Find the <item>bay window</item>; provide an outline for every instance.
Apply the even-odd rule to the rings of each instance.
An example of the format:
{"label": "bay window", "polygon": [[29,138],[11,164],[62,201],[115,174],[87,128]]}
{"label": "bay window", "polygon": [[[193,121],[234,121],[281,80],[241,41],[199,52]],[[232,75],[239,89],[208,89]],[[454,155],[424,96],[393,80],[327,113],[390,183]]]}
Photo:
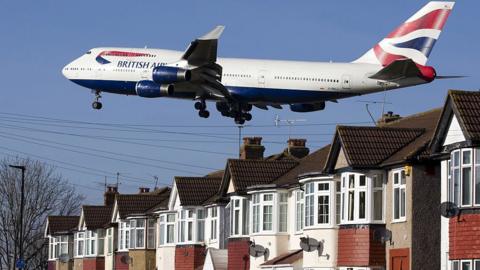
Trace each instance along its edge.
{"label": "bay window", "polygon": [[114,228],[108,228],[107,231],[106,242],[107,240],[107,254],[112,254],[113,252],[113,240]]}
{"label": "bay window", "polygon": [[244,236],[249,234],[249,210],[248,199],[241,197],[232,197],[230,204],[230,210],[231,214],[230,218],[231,222],[231,231],[230,235],[234,237],[237,236]]}
{"label": "bay window", "polygon": [[164,214],[160,215],[159,220],[160,224],[159,237],[159,245],[163,245],[174,244],[175,242],[175,228],[176,214],[174,213],[167,213],[169,214]]}
{"label": "bay window", "polygon": [[205,232],[205,209],[184,209],[180,211],[180,217],[178,223],[178,239],[180,243],[204,242],[204,238]]}
{"label": "bay window", "polygon": [[130,244],[129,249],[144,249],[146,248],[151,249],[155,248],[155,236],[156,238],[155,220],[153,219],[140,218],[132,219],[129,221],[130,226]]}
{"label": "bay window", "polygon": [[205,237],[204,238],[205,232],[205,210],[203,209],[197,209],[197,217],[196,215],[197,221],[197,241],[199,242],[203,242]]}
{"label": "bay window", "polygon": [[252,194],[252,203],[251,207],[252,217],[252,233],[268,233],[287,232],[288,226],[288,193],[284,192],[267,192],[263,193],[256,193]]}
{"label": "bay window", "polygon": [[84,256],[85,246],[85,232],[76,232],[74,236],[74,249],[75,251],[74,256],[76,257],[80,257]]}
{"label": "bay window", "polygon": [[265,231],[272,231],[273,229],[273,194],[263,194],[262,199],[262,215],[262,230]]}
{"label": "bay window", "polygon": [[318,181],[313,181],[314,179],[310,179],[310,181],[305,183],[304,187],[305,193],[304,197],[305,215],[304,224],[306,228],[317,226],[329,227],[335,224],[333,220],[335,219],[336,215],[340,213],[331,208],[335,207],[334,200],[341,194],[337,194],[337,185],[329,179],[316,179]]}
{"label": "bay window", "polygon": [[130,224],[131,223],[122,221],[120,222],[119,223],[119,228],[118,232],[119,236],[118,243],[118,247],[119,251],[128,251],[128,249],[130,246]]}
{"label": "bay window", "polygon": [[287,232],[288,226],[288,193],[278,193],[279,199],[279,227],[278,231],[281,232]]}
{"label": "bay window", "polygon": [[147,222],[147,249],[155,249],[156,230],[156,224],[154,219],[148,219]]}
{"label": "bay window", "polygon": [[217,240],[218,231],[217,226],[218,228],[218,207],[212,207],[207,211],[209,211],[210,225],[210,240]]}
{"label": "bay window", "polygon": [[300,233],[303,229],[304,223],[304,192],[301,190],[297,190],[299,191],[295,191],[295,231]]}
{"label": "bay window", "polygon": [[85,233],[85,248],[86,246],[85,252],[85,256],[95,256],[96,254],[96,241],[97,233],[93,231],[89,230],[88,229]]}
{"label": "bay window", "polygon": [[105,247],[104,242],[105,244],[105,231],[104,229],[101,229],[97,230],[97,242],[98,246],[97,251],[97,255],[104,255]]}
{"label": "bay window", "polygon": [[452,152],[450,161],[448,162],[449,168],[448,178],[449,198],[450,200],[461,207],[465,207],[480,206],[480,148],[472,149],[466,148],[468,149],[459,149]]}
{"label": "bay window", "polygon": [[314,183],[307,183],[305,186],[305,227],[309,227],[314,225]]}
{"label": "bay window", "polygon": [[406,221],[406,179],[405,170],[400,170],[393,172],[393,221]]}
{"label": "bay window", "polygon": [[342,182],[338,181],[334,183],[336,188],[335,191],[335,215],[336,213],[335,219],[336,225],[340,224],[341,216],[341,183]]}
{"label": "bay window", "polygon": [[375,223],[384,223],[384,190],[385,186],[383,176],[382,174],[374,172],[365,174],[359,173],[345,172],[347,173],[342,173],[340,182],[336,183],[335,196],[337,209],[336,210],[336,217],[340,219],[342,224]]}

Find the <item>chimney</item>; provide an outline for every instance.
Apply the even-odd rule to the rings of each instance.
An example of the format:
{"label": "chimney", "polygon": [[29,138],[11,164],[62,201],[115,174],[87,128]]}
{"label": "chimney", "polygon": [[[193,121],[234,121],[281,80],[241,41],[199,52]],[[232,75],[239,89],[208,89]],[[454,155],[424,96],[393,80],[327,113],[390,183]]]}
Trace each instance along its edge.
{"label": "chimney", "polygon": [[306,147],[306,139],[289,139],[288,142],[288,146],[285,150],[288,154],[295,157],[300,159],[308,155],[309,153],[309,148]]}
{"label": "chimney", "polygon": [[240,153],[240,159],[263,159],[265,148],[265,147],[261,145],[262,137],[244,137],[243,140],[243,145],[241,146]]}
{"label": "chimney", "polygon": [[391,111],[390,111],[385,114],[377,121],[377,125],[380,125],[385,124],[399,120],[402,118],[399,114],[395,114]]}
{"label": "chimney", "polygon": [[118,187],[116,186],[107,186],[107,189],[105,193],[104,194],[104,205],[106,206],[110,206],[114,204],[115,198],[116,195],[119,194],[118,191]]}
{"label": "chimney", "polygon": [[140,186],[139,191],[140,194],[147,193],[151,190],[150,189],[146,187],[141,187]]}

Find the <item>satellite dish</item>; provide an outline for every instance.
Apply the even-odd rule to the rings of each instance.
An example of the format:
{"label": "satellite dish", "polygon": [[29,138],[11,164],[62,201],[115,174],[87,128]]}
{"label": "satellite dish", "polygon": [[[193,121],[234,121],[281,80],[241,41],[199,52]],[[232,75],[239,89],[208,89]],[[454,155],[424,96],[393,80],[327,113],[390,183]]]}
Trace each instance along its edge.
{"label": "satellite dish", "polygon": [[123,255],[120,259],[123,264],[130,264],[132,262],[132,258],[131,257],[127,255]]}
{"label": "satellite dish", "polygon": [[383,246],[387,241],[391,244],[392,244],[392,232],[389,230],[385,228],[380,228],[382,229],[376,229],[374,233],[374,239],[381,242]]}
{"label": "satellite dish", "polygon": [[269,253],[269,252],[268,248],[264,248],[263,246],[255,244],[255,242],[251,242],[249,249],[249,253],[251,257],[257,258],[263,256],[266,258],[268,257]]}
{"label": "satellite dish", "polygon": [[317,250],[319,251],[319,254],[323,253],[323,249],[324,249],[323,245],[323,241],[319,241],[313,238],[309,238],[308,236],[306,237],[301,237],[300,240],[300,246],[302,249],[303,250],[307,252],[311,252]]}
{"label": "satellite dish", "polygon": [[459,209],[458,207],[455,203],[451,202],[443,202],[442,204],[441,202],[440,209],[441,215],[446,218],[452,218],[458,215],[459,213]]}
{"label": "satellite dish", "polygon": [[65,254],[61,254],[59,257],[59,261],[63,263],[65,263],[69,262],[70,258],[70,256],[68,254],[64,253]]}

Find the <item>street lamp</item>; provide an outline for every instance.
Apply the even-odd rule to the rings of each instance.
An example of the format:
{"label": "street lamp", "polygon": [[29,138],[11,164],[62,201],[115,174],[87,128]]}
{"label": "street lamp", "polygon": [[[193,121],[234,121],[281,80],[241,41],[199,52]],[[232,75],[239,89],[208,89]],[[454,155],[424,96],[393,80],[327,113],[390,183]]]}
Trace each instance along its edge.
{"label": "street lamp", "polygon": [[16,264],[17,264],[17,268],[22,269],[24,268],[23,253],[23,223],[24,203],[24,190],[25,174],[26,168],[25,166],[15,165],[9,165],[9,167],[16,169],[18,169],[22,171],[21,190],[20,214],[19,239],[20,237],[19,254],[19,259]]}

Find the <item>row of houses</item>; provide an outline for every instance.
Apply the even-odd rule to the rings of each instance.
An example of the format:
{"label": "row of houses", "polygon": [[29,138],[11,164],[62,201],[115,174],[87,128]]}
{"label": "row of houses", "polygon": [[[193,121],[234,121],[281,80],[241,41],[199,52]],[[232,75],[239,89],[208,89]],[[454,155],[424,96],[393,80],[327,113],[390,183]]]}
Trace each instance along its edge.
{"label": "row of houses", "polygon": [[421,269],[480,270],[480,147],[480,92],[449,91],[444,107],[405,117],[388,113],[374,126],[338,126],[331,144],[311,152],[304,139],[290,139],[283,153],[264,157],[265,148],[258,137],[244,138],[240,158],[226,160],[225,169],[202,177],[174,177],[172,186],[153,190],[142,188],[138,194],[119,194],[115,187],[108,187],[102,206],[83,206],[80,217],[52,216],[48,218],[45,234],[49,242],[49,270],[133,269],[138,270],[165,269],[338,269],[342,270]]}

